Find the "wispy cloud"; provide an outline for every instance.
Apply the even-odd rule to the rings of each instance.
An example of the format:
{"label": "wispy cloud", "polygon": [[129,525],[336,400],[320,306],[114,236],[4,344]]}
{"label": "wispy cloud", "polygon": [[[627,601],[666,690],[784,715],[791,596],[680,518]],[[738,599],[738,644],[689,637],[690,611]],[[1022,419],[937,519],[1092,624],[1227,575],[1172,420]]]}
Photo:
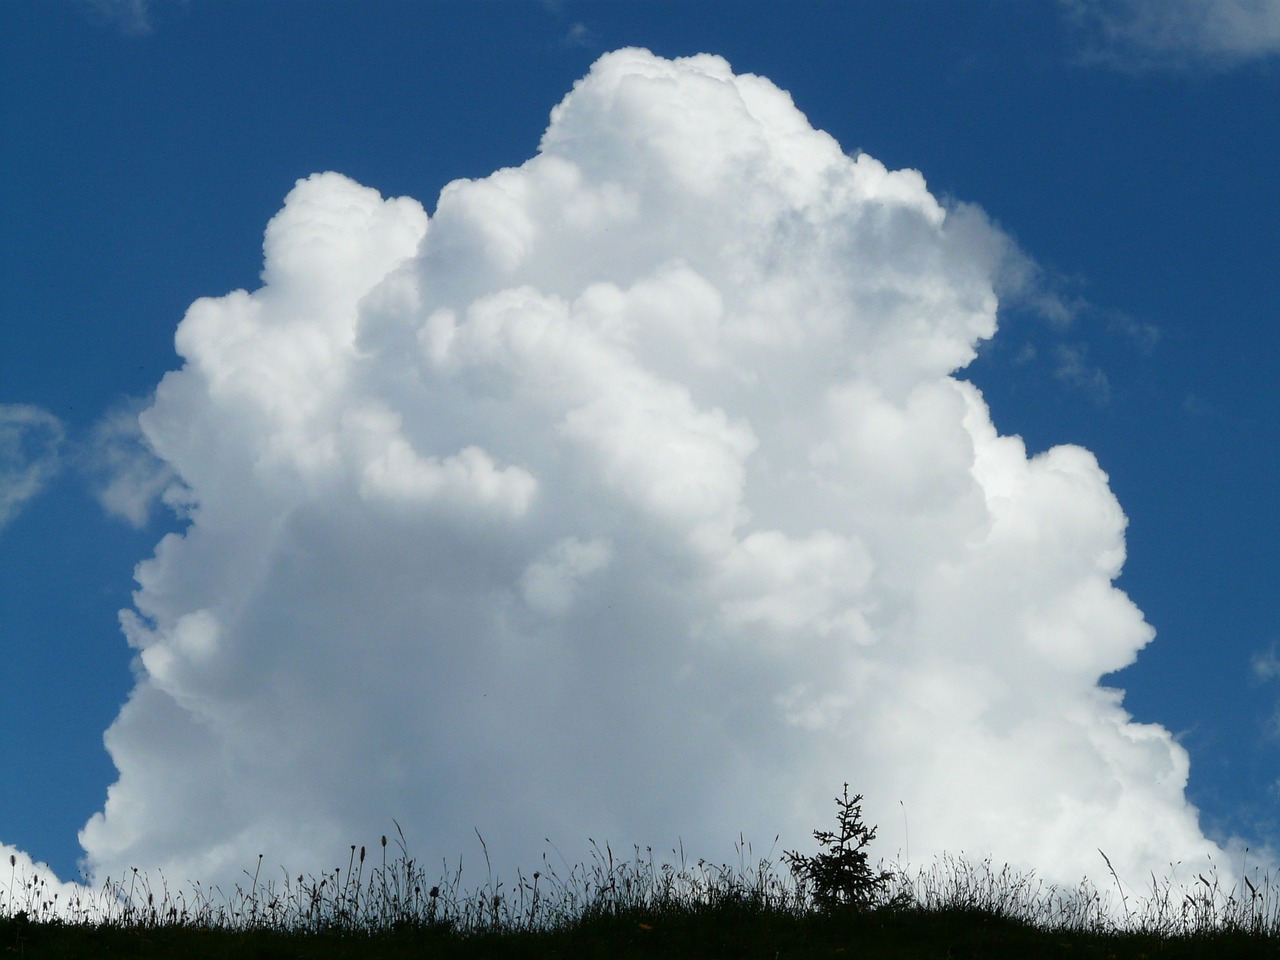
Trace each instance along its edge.
{"label": "wispy cloud", "polygon": [[1004,226],[989,221],[980,207],[952,202],[947,208],[958,235],[970,221],[978,228],[969,244],[974,257],[988,264],[999,299],[1002,325],[1007,331],[1003,350],[991,350],[985,356],[999,355],[997,362],[1020,367],[1043,355],[1052,362],[1052,374],[1061,385],[1084,395],[1097,406],[1106,406],[1112,399],[1111,381],[1102,365],[1092,356],[1091,346],[1100,347],[1104,341],[1147,356],[1154,350],[1162,335],[1159,327],[1111,309],[1099,307],[1080,292],[1081,283],[1045,267],[1024,251]]}
{"label": "wispy cloud", "polygon": [[1251,658],[1250,665],[1251,671],[1256,681],[1265,682],[1280,678],[1280,652],[1276,644],[1272,644],[1268,649],[1258,652]]}
{"label": "wispy cloud", "polygon": [[62,467],[62,449],[65,437],[64,424],[55,416],[35,405],[0,405],[0,532],[18,514],[26,503],[38,495]]}
{"label": "wispy cloud", "polygon": [[1229,67],[1280,54],[1280,0],[1060,0],[1072,21],[1082,30],[1092,57],[1116,66],[1136,68],[1198,65],[1216,67]]}
{"label": "wispy cloud", "polygon": [[566,46],[588,48],[596,45],[596,39],[593,31],[583,22],[578,21],[571,24],[564,36],[563,41]]}
{"label": "wispy cloud", "polygon": [[1106,406],[1111,402],[1112,390],[1109,378],[1099,366],[1090,361],[1088,346],[1082,343],[1056,345],[1054,352],[1055,365],[1054,374],[1057,379],[1084,393],[1097,407]]}
{"label": "wispy cloud", "polygon": [[181,512],[183,493],[171,466],[155,455],[148,444],[138,418],[148,401],[132,401],[108,412],[94,427],[88,439],[78,446],[77,462],[93,493],[107,513],[139,529],[146,525],[156,504],[161,502]]}
{"label": "wispy cloud", "polygon": [[154,33],[157,27],[157,16],[162,7],[167,11],[187,8],[190,0],[78,0],[96,17],[127,35],[143,37]]}

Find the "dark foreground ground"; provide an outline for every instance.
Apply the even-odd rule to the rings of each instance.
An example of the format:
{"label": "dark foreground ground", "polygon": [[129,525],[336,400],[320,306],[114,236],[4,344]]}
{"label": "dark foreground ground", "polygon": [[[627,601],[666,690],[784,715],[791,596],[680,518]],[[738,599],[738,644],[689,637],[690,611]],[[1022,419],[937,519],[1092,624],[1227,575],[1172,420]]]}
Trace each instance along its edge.
{"label": "dark foreground ground", "polygon": [[285,960],[289,958],[577,958],[723,958],[727,960],[782,960],[786,958],[857,958],[864,960],[965,960],[971,958],[1062,958],[1068,960],[1137,960],[1141,958],[1203,958],[1215,960],[1280,957],[1280,937],[1226,933],[1179,937],[1074,931],[1047,931],[977,911],[882,910],[869,913],[806,916],[722,907],[660,918],[639,913],[593,918],[556,931],[453,934],[443,929],[407,929],[375,935],[344,933],[292,933],[167,926],[37,924],[11,918],[0,919],[0,948],[6,956],[41,958],[145,958]]}

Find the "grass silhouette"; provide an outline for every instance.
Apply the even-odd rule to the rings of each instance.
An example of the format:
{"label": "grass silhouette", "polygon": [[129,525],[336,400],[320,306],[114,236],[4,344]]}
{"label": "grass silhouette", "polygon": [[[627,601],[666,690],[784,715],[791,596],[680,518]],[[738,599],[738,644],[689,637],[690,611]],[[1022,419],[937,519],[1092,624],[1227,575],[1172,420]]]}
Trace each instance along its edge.
{"label": "grass silhouette", "polygon": [[1119,899],[1085,881],[1070,891],[1040,882],[1033,874],[948,855],[913,872],[882,863],[872,869],[864,848],[876,831],[860,822],[859,796],[849,799],[847,787],[837,802],[839,831],[814,831],[825,852],[809,857],[788,853],[785,873],[739,838],[737,867],[688,860],[680,847],[660,863],[649,848],[633,847],[632,857],[616,859],[610,846],[592,843],[592,862],[557,873],[544,854],[542,870],[517,875],[509,888],[490,874],[482,886],[466,889],[460,866],[433,878],[409,853],[398,823],[392,856],[385,835],[371,858],[366,848],[352,845],[348,862],[322,874],[262,878],[262,859],[231,892],[194,884],[172,891],[162,876],[157,885],[137,870],[72,903],[59,902],[38,879],[18,878],[12,857],[8,898],[0,904],[0,949],[20,957],[322,958],[503,957],[840,958],[1105,958],[1280,957],[1280,907],[1266,877],[1226,891],[1203,873],[1190,890],[1153,880],[1151,895],[1136,903],[1115,880]]}

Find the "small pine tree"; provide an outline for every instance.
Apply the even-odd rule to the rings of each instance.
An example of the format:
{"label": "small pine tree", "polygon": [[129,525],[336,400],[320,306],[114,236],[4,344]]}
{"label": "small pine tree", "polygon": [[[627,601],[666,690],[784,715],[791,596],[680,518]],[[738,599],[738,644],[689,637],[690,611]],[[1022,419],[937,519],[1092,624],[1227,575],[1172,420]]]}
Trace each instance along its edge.
{"label": "small pine tree", "polygon": [[815,901],[822,910],[842,908],[866,909],[876,905],[893,874],[889,872],[875,872],[868,866],[868,854],[864,848],[874,839],[877,827],[864,825],[861,820],[861,794],[850,799],[846,782],[841,796],[837,798],[839,832],[815,830],[813,835],[825,852],[810,857],[791,851],[784,854],[793,875],[812,885]]}

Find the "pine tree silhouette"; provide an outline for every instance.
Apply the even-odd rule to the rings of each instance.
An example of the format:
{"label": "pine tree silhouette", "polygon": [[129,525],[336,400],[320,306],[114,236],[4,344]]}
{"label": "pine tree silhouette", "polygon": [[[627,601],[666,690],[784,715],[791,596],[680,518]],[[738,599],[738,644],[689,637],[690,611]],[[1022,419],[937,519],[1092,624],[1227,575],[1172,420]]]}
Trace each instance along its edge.
{"label": "pine tree silhouette", "polygon": [[850,799],[846,782],[841,796],[836,798],[839,828],[837,832],[816,830],[813,835],[825,852],[809,857],[793,851],[783,854],[794,876],[811,883],[817,905],[824,910],[843,908],[867,909],[878,903],[885,888],[894,875],[890,872],[875,872],[868,866],[868,853],[864,848],[874,839],[877,827],[864,825],[861,820],[861,794]]}

